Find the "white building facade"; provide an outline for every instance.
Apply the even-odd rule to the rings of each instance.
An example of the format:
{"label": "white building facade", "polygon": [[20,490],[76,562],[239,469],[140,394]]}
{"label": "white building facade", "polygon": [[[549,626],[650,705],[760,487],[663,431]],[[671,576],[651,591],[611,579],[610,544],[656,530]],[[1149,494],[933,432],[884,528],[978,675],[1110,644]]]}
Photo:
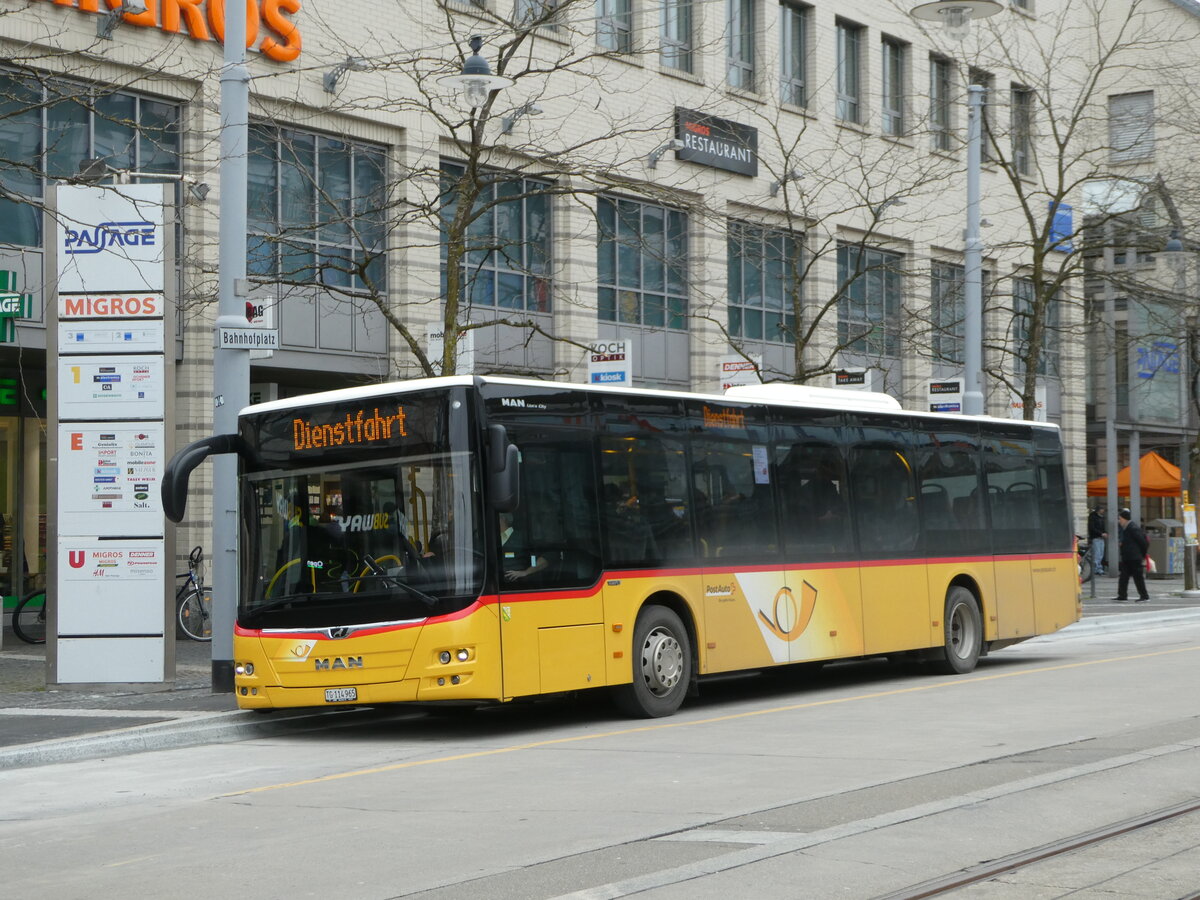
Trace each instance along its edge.
{"label": "white building facade", "polygon": [[[1108,139],[1103,96],[1075,92],[1091,114],[1064,149],[1055,104],[1095,72],[1093,3],[1010,0],[959,43],[911,17],[909,2],[697,0],[412,0],[250,0],[249,301],[276,321],[283,349],[252,363],[252,394],[264,399],[443,370],[431,348],[447,329],[445,294],[458,281],[459,371],[524,373],[559,380],[586,380],[589,343],[624,339],[633,347],[634,385],[717,391],[728,361],[752,361],[761,378],[830,384],[837,373],[923,409],[932,401],[931,384],[962,378],[966,85],[987,88],[983,184],[986,402],[992,415],[1019,415],[1027,346],[1038,340],[1037,412],[1064,428],[1076,500],[1083,504],[1085,397],[1082,280],[1071,267],[1088,156],[1074,146],[1100,148]],[[84,159],[137,180],[178,179],[177,444],[211,433],[213,325],[216,315],[219,84],[224,7],[220,0],[146,0],[143,13],[92,0],[32,0],[1,12],[0,259],[6,290],[29,300],[5,326],[0,362],[0,433],[5,459],[0,512],[5,516],[5,594],[16,594],[44,565],[45,351],[42,200],[51,184],[77,177]],[[457,71],[476,33],[492,69],[513,81],[478,111],[436,80]],[[211,514],[201,470],[179,547],[206,542]],[[1048,274],[1058,273],[1052,305],[1037,303]],[[1190,17],[1184,3],[1155,0],[1155,9]],[[464,196],[475,215],[455,219]]]}

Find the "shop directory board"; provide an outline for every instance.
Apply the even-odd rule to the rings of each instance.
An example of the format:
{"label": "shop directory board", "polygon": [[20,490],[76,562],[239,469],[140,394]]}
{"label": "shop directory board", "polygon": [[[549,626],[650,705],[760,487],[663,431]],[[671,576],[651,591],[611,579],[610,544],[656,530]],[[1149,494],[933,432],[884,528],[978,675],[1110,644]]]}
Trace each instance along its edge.
{"label": "shop directory board", "polygon": [[173,655],[169,644],[167,580],[171,574],[160,493],[162,475],[169,451],[166,400],[171,388],[171,361],[167,356],[168,265],[172,238],[165,214],[171,189],[161,184],[57,187],[46,233],[54,235],[52,281],[57,288],[53,303],[53,410],[55,514],[51,604],[53,644],[50,679],[53,683],[162,683]]}
{"label": "shop directory board", "polygon": [[57,507],[60,535],[146,535],[161,527],[162,511],[160,492],[165,452],[163,423],[59,422],[59,493]]}

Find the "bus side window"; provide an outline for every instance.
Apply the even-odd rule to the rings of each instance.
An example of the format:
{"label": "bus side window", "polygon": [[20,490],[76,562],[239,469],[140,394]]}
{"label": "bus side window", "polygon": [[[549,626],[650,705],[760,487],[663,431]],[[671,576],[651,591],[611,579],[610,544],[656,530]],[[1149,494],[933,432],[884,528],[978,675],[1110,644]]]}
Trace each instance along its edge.
{"label": "bus side window", "polygon": [[989,441],[986,457],[986,479],[995,553],[1031,552],[1038,548],[1041,535],[1040,523],[1037,461],[1031,441],[1026,438],[1007,437]]}
{"label": "bus side window", "polygon": [[779,551],[770,480],[756,477],[753,444],[742,441],[722,440],[705,436],[693,438],[693,483],[696,500],[696,517],[701,556],[747,562],[762,562],[772,560]]}
{"label": "bus side window", "polygon": [[777,447],[777,477],[779,486],[783,532],[790,558],[844,554],[852,550],[849,532],[845,465],[839,447],[818,441]]}
{"label": "bus side window", "polygon": [[605,553],[608,564],[636,567],[689,558],[692,551],[685,455],[682,442],[666,437],[624,437],[605,435],[600,438],[601,474],[606,500],[603,507]]}
{"label": "bus side window", "polygon": [[[522,590],[589,586],[594,583],[600,570],[597,504],[590,437],[566,430],[537,430],[514,427],[508,432],[521,451],[520,498],[511,521],[522,545],[519,552],[529,555],[528,567],[538,570],[520,579],[502,583],[501,589]],[[501,547],[501,569],[505,568],[505,550]],[[510,558],[508,568],[515,565]]]}
{"label": "bus side window", "polygon": [[853,448],[850,467],[854,509],[862,554],[868,558],[877,553],[907,552],[916,548],[919,536],[919,521],[911,466],[898,448],[869,446]]}

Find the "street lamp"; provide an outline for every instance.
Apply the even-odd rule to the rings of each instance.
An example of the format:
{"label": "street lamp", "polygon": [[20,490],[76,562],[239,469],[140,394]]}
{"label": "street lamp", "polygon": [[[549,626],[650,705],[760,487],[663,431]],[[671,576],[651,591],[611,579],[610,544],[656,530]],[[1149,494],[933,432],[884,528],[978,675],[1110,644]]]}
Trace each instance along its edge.
{"label": "street lamp", "polygon": [[[982,122],[984,86],[972,84],[968,88],[967,155],[967,220],[964,238],[964,379],[963,412],[968,415],[982,415],[985,411],[985,400],[982,388],[982,251],[980,203],[980,181],[982,157]],[[937,0],[915,6],[910,13],[919,20],[942,22],[948,37],[959,41],[968,33],[971,20],[985,18],[1001,11],[1002,7],[994,0]]]}
{"label": "street lamp", "polygon": [[480,53],[483,42],[482,36],[477,35],[470,38],[469,45],[473,54],[465,60],[461,70],[458,74],[442,76],[437,79],[439,84],[463,91],[464,100],[475,110],[485,105],[492,91],[512,86],[515,82],[509,78],[493,74],[487,61]]}
{"label": "street lamp", "polygon": [[961,42],[969,35],[971,20],[985,18],[1000,12],[1002,8],[1001,4],[995,0],[935,0],[920,4],[912,9],[910,15],[920,20],[939,22],[943,25],[944,33],[949,39]]}

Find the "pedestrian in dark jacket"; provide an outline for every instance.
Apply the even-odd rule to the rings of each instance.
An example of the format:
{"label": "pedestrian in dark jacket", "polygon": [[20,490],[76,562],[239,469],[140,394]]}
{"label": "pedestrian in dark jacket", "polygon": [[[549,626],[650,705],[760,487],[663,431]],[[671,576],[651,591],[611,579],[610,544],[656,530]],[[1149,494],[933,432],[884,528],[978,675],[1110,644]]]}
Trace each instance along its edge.
{"label": "pedestrian in dark jacket", "polygon": [[1125,602],[1129,599],[1127,595],[1129,578],[1132,578],[1139,595],[1136,602],[1146,602],[1149,598],[1143,575],[1146,557],[1149,547],[1148,540],[1140,527],[1131,520],[1131,512],[1127,507],[1119,510],[1118,519],[1119,573],[1117,602]]}

